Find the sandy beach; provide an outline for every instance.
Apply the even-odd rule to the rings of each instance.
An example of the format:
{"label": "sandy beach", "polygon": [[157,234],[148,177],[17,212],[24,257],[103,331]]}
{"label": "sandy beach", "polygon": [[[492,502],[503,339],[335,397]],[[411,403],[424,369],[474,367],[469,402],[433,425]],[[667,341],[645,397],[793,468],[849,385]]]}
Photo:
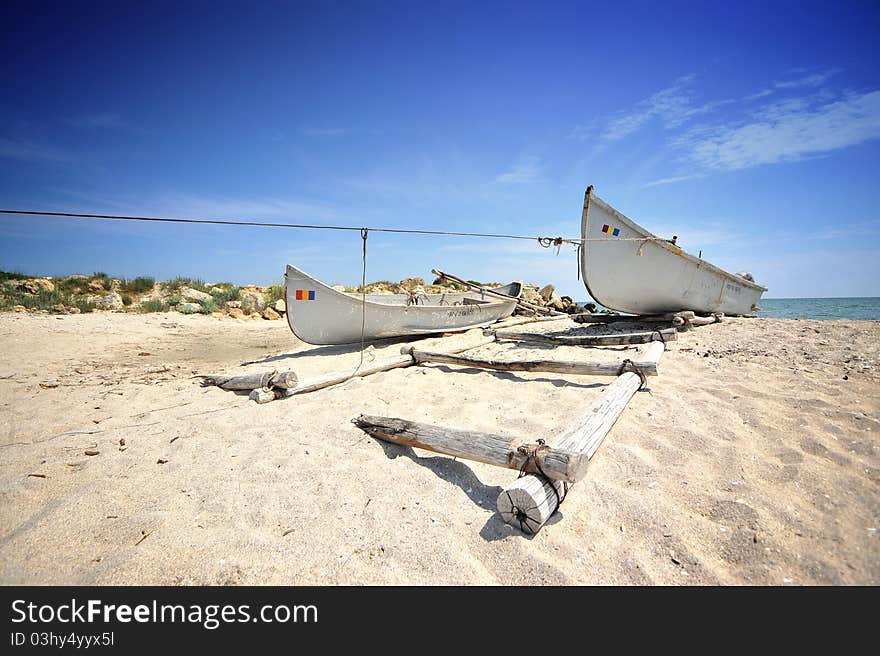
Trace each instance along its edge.
{"label": "sandy beach", "polygon": [[[0,313],[4,352],[0,372],[0,582],[10,584],[876,584],[880,582],[880,373],[879,322],[733,319],[680,334],[664,355],[649,390],[637,393],[594,458],[585,479],[572,488],[560,511],[537,536],[526,536],[503,523],[494,509],[499,491],[515,479],[516,472],[377,442],[352,425],[351,418],[368,413],[511,435],[546,436],[549,441],[594,400],[610,378],[502,373],[435,365],[404,368],[263,405],[215,387],[201,388],[194,374],[294,369],[301,378],[358,366],[359,347],[313,347],[297,341],[283,321],[253,321],[200,315],[99,313],[62,315]],[[581,350],[540,351],[547,357],[626,357],[627,347]],[[376,342],[366,358],[396,356],[404,340]],[[475,353],[498,354],[516,347],[494,343]],[[444,348],[468,335],[419,342]]]}

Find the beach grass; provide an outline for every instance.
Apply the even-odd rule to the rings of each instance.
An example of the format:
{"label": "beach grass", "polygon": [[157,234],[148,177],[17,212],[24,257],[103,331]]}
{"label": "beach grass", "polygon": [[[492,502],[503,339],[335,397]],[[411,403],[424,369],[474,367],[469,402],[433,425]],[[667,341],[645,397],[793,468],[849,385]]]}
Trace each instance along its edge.
{"label": "beach grass", "polygon": [[142,294],[151,291],[155,285],[155,279],[151,277],[140,276],[129,280],[123,279],[120,285],[120,290],[127,293]]}
{"label": "beach grass", "polygon": [[264,296],[267,305],[271,306],[276,302],[285,298],[285,285],[271,285],[267,290]]}

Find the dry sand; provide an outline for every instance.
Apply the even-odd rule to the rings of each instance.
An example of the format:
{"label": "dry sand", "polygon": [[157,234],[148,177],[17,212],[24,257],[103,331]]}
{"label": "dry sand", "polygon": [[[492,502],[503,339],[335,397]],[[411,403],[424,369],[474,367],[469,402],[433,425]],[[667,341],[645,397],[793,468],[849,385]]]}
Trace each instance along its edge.
{"label": "dry sand", "polygon": [[[502,523],[494,509],[497,495],[516,472],[379,443],[349,423],[361,411],[508,434],[549,438],[573,420],[611,380],[607,378],[490,372],[431,365],[396,370],[262,406],[227,391],[199,387],[192,374],[291,368],[304,376],[356,367],[357,347],[310,347],[295,340],[284,322],[256,322],[172,314],[140,315],[103,313],[63,316],[0,314],[4,353],[0,370],[0,583],[41,584],[880,584],[880,456],[878,442],[880,407],[880,323],[731,319],[681,335],[665,354],[649,392],[638,392],[559,512],[538,536],[528,537]],[[614,346],[580,356],[618,359],[635,352]],[[399,342],[378,342],[368,358],[398,354]],[[485,354],[517,348],[510,344],[485,347]],[[541,351],[545,357],[568,357],[571,353]],[[240,361],[264,360],[242,369]]]}

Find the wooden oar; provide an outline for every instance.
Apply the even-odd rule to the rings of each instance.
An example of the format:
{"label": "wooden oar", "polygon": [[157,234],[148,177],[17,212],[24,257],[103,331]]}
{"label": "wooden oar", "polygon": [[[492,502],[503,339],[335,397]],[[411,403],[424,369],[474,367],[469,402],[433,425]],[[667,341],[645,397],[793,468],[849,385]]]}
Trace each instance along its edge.
{"label": "wooden oar", "polygon": [[527,302],[519,298],[495,291],[469,282],[456,276],[444,272],[433,268],[432,272],[439,277],[447,279],[462,285],[474,291],[478,291],[489,296],[505,300],[514,300],[519,305],[524,308],[534,312],[541,312],[552,315],[564,316],[568,316],[566,313],[535,305]]}

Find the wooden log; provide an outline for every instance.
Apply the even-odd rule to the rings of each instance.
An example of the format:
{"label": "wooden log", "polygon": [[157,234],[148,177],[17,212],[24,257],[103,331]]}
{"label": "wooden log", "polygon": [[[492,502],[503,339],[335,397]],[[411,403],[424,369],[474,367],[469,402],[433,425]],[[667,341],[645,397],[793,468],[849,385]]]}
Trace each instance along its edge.
{"label": "wooden log", "polygon": [[478,291],[487,295],[506,300],[515,300],[518,305],[534,312],[540,312],[551,315],[560,316],[570,316],[565,313],[559,311],[529,303],[519,298],[498,292],[469,282],[456,276],[441,271],[433,268],[432,272],[439,277],[447,279],[462,285],[474,291]]}
{"label": "wooden log", "polygon": [[[438,363],[500,371],[546,372],[581,375],[603,375],[616,376],[620,374],[623,362],[595,363],[575,361],[540,360],[500,360],[484,359],[467,356],[419,350],[410,346],[409,352],[417,363]],[[632,363],[646,375],[657,375],[657,361],[646,358]],[[660,346],[661,350],[664,345],[660,342],[651,342]]]}
{"label": "wooden log", "polygon": [[[554,443],[557,448],[564,451],[581,452],[591,459],[632,397],[639,388],[641,381],[635,373],[626,371],[605,389],[599,399],[567,430]],[[500,494],[497,501],[497,507],[503,521],[529,533],[536,533],[552,516],[566,492],[563,483],[530,474],[518,479]],[[658,360],[664,349],[663,344],[655,342],[650,345]]]}
{"label": "wooden log", "polygon": [[237,376],[221,375],[201,375],[201,386],[217,386],[223,389],[244,391],[258,389],[270,389],[274,388],[289,389],[297,386],[297,376],[293,371],[285,372],[271,371],[273,372],[251,373]]}
{"label": "wooden log", "polygon": [[268,390],[260,388],[252,390],[249,395],[249,399],[254,401],[259,404],[264,404],[285,397],[290,390],[284,389],[272,389]]}
{"label": "wooden log", "polygon": [[490,331],[504,329],[511,327],[532,323],[541,322],[558,321],[571,318],[579,315],[553,315],[549,316],[525,316],[513,317],[501,320],[485,329],[483,333],[485,335],[491,334]]}
{"label": "wooden log", "polygon": [[494,330],[496,339],[527,342],[546,343],[557,345],[580,346],[641,344],[656,341],[664,342],[677,340],[677,335],[675,329],[669,328],[654,331],[603,335],[549,335],[503,330]]}
{"label": "wooden log", "polygon": [[[408,353],[403,355],[375,361],[366,365],[354,372],[348,370],[326,374],[307,379],[299,382],[296,387],[289,391],[288,397],[309,392],[343,383],[355,377],[365,377],[377,373],[397,368],[410,366],[416,363],[415,359]],[[476,342],[456,349],[451,349],[449,353],[458,353],[492,343],[495,338],[482,338]]]}
{"label": "wooden log", "polygon": [[569,453],[520,438],[512,438],[494,434],[435,426],[396,418],[361,415],[354,420],[354,424],[375,438],[401,445],[420,448],[447,455],[465,458],[492,465],[531,472],[543,472],[549,479],[570,482],[575,482],[585,475],[588,458],[580,453]]}
{"label": "wooden log", "polygon": [[719,313],[704,317],[696,316],[685,319],[686,322],[693,326],[700,326],[707,325],[722,321],[723,317],[723,313]]}

